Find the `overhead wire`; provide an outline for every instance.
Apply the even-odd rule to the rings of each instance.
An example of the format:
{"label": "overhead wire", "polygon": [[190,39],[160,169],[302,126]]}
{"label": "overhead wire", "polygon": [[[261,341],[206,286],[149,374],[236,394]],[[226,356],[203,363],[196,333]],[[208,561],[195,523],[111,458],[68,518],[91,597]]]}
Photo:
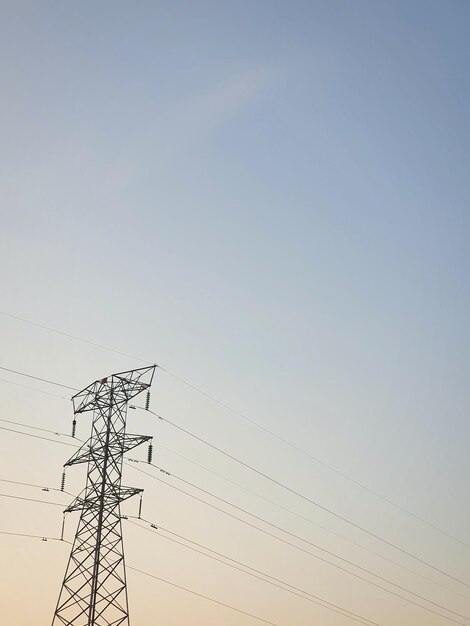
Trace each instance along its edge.
{"label": "overhead wire", "polygon": [[[463,615],[429,599],[378,574],[349,560],[302,537],[257,515],[194,484],[164,470],[153,464],[149,464],[165,474],[169,475],[219,501],[230,506],[243,513],[283,533],[341,561],[388,584],[432,605],[443,610],[465,619],[470,619],[470,617]],[[347,569],[325,558],[306,550],[306,553],[311,555],[316,559],[359,579],[425,609],[432,610],[427,607],[424,607],[412,600],[394,592]],[[223,510],[203,500],[200,501],[229,515],[242,522],[283,542],[293,545],[298,548],[298,546],[262,529],[257,526],[230,514]],[[149,476],[154,478],[154,475],[144,471],[140,468],[136,467],[134,468]],[[172,487],[174,486],[155,477],[159,481]],[[182,491],[188,495],[188,492]],[[194,498],[193,494],[189,494]]]}
{"label": "overhead wire", "polygon": [[26,501],[30,502],[46,504],[47,505],[63,507],[65,505],[64,504],[37,499],[30,498],[26,497],[9,494],[0,493],[0,497],[9,498],[13,499]]}
{"label": "overhead wire", "polygon": [[43,541],[63,541],[61,538],[46,536],[23,533],[12,532],[0,530],[0,535],[16,536],[20,537],[29,538],[41,539]]}
{"label": "overhead wire", "polygon": [[470,544],[466,543],[453,535],[406,508],[342,471],[336,467],[326,462],[304,449],[281,436],[252,418],[217,398],[204,390],[160,365],[158,365],[159,369],[191,389],[211,400],[211,401],[258,428],[260,430],[317,463],[372,495],[380,499],[400,511],[412,517],[418,521],[464,546],[470,549]]}
{"label": "overhead wire", "polygon": [[[283,487],[324,510],[358,528],[387,544],[408,555],[427,566],[465,586],[470,588],[469,584],[446,572],[430,564],[425,561],[390,542],[359,526],[336,513],[327,509],[318,503],[295,491],[276,480],[244,462],[234,456],[175,423],[151,410],[146,411],[159,419],[168,423],[192,437],[205,444],[235,461],[257,473],[278,485]],[[0,427],[1,430],[5,430],[19,434],[28,436],[47,441],[56,441],[47,438],[2,427]],[[63,445],[75,446],[66,442],[57,442]],[[138,409],[143,407],[134,407]]]}
{"label": "overhead wire", "polygon": [[290,493],[324,511],[338,519],[359,530],[388,546],[391,547],[405,555],[465,586],[470,588],[470,584],[466,583],[458,578],[421,558],[405,549],[390,541],[344,516],[336,512],[269,475],[221,448],[161,415],[149,409],[145,409],[137,406],[136,408],[143,410],[153,415],[158,419],[169,424],[184,433],[260,476]]}
{"label": "overhead wire", "polygon": [[[296,517],[334,536],[343,540],[360,549],[400,568],[407,572],[460,597],[468,600],[469,596],[463,594],[417,571],[412,569],[401,563],[395,560],[385,556],[333,530],[315,522],[311,519],[292,510],[252,490],[238,482],[232,480],[221,474],[182,454],[159,443],[159,448],[169,452],[174,455],[181,458],[230,484],[235,486],[267,503]],[[127,460],[130,460],[127,456]]]}
{"label": "overhead wire", "polygon": [[2,315],[42,329],[77,341],[82,342],[97,348],[103,349],[128,358],[148,364],[152,364],[153,363],[137,357],[93,341],[67,333],[51,327],[34,322],[25,318],[20,317],[4,311],[0,311],[0,315]]}
{"label": "overhead wire", "polygon": [[[12,432],[16,432],[18,434],[24,435],[37,438],[38,439],[42,439],[47,441],[51,441],[55,442],[57,440],[46,439],[48,438],[37,436],[39,435],[33,435],[29,433],[25,433],[20,431],[16,431],[11,429],[5,429],[4,427],[0,427],[0,429],[4,430],[8,430]],[[466,586],[470,586],[470,585],[451,575],[446,573],[446,575],[455,580]],[[218,498],[218,496],[216,496],[199,487],[190,483],[187,483],[202,491],[208,493],[208,495],[212,495],[214,497]],[[170,421],[168,420],[157,414],[152,411],[148,411],[158,417],[159,419],[163,419],[166,421]],[[276,526],[267,521],[262,519],[263,518],[258,518],[263,522],[275,527]],[[77,447],[72,445],[74,444],[68,444],[65,442],[61,442],[57,441],[57,443],[62,443],[62,444],[71,446],[75,447]],[[340,559],[349,563],[347,560],[334,554],[335,557]],[[396,586],[400,588],[403,588],[398,585],[389,581],[387,581],[388,583]],[[315,544],[311,544],[313,545],[318,549],[322,550],[323,549]],[[235,507],[236,508],[241,508],[234,505],[227,501],[228,504]],[[174,475],[172,475],[176,478],[178,478],[184,482],[188,482]],[[282,529],[280,529],[289,534],[293,534],[288,531]],[[249,515],[253,515],[247,511],[243,511]],[[371,574],[379,578],[381,577],[377,575],[373,573]],[[433,568],[442,573],[441,570],[437,569],[438,568]],[[201,439],[198,436],[194,435],[197,439]],[[358,567],[360,566],[356,566],[354,563],[350,563],[354,566]],[[409,591],[405,589],[405,591],[407,591],[413,595],[413,594],[413,592],[409,592]],[[189,434],[189,432],[184,429],[183,430]],[[437,604],[430,601],[428,601],[433,604]],[[225,501],[220,498],[219,499],[221,500],[225,502]],[[305,541],[304,539],[300,538],[301,540]],[[421,599],[423,597],[418,595]],[[207,444],[211,446],[213,445],[211,444]],[[358,568],[361,569],[365,569],[363,568]],[[417,595],[418,594],[414,594],[415,595]],[[182,427],[177,427],[180,428]],[[253,516],[256,517],[258,516]],[[318,558],[320,557],[315,557]],[[367,571],[369,570],[364,570]]]}
{"label": "overhead wire", "polygon": [[[326,528],[299,514],[260,495],[234,482],[207,468],[204,468],[208,471],[214,473],[224,479],[231,483],[236,485],[250,493],[272,504],[277,507],[290,513],[332,534],[348,541],[354,545],[359,547],[366,551],[371,553],[380,558],[390,562],[399,567],[415,575],[420,577],[429,582],[461,597],[468,599],[468,596],[465,596],[450,588],[420,573],[410,569],[403,565],[393,560],[383,556],[340,535]],[[36,436],[16,430],[6,429],[18,434],[29,436],[32,436],[36,438],[41,439],[55,443],[63,443],[59,441]],[[188,483],[190,485],[214,497],[218,497],[195,485]],[[126,457],[126,461],[130,461],[134,463],[139,463],[142,461],[132,458]],[[36,428],[24,423],[16,422],[10,422],[21,425],[25,427]],[[66,435],[63,433],[57,433],[54,431],[50,431],[46,429],[40,429],[48,432],[52,432],[57,435],[72,436],[70,435]],[[185,482],[189,481],[185,481],[174,474],[171,475],[176,478]],[[261,520],[268,524],[271,524],[267,520]],[[239,508],[231,503],[229,503],[232,507]],[[3,480],[3,482],[16,482],[14,481],[9,481]],[[38,485],[28,485],[30,486],[41,487]],[[197,466],[204,467],[197,463],[196,463]],[[22,484],[27,485],[27,483],[17,483]],[[252,515],[248,511],[247,514]],[[72,443],[67,445],[73,445]],[[183,457],[188,460],[187,457]],[[343,558],[338,556],[337,558]],[[63,491],[61,490],[57,489],[59,491]],[[320,550],[323,549],[319,547]],[[247,512],[242,509],[244,512]]]}
{"label": "overhead wire", "polygon": [[[166,482],[161,480],[157,477],[153,477],[157,480],[183,493],[185,493],[195,499],[205,503],[213,508],[218,510],[233,518],[238,520],[264,533],[298,549],[305,553],[320,559],[324,560],[310,552],[296,545],[254,525],[233,515],[228,512],[193,495]],[[422,605],[410,599],[400,595],[360,576],[353,574],[358,578],[383,590],[393,595],[403,599],[412,604],[447,620],[462,626],[468,626],[464,623],[442,614],[428,607]],[[0,497],[4,497],[36,503],[40,503],[55,506],[63,507],[63,504],[42,500],[23,497],[0,493]],[[135,468],[145,474],[148,474],[139,468]],[[444,609],[449,612],[454,613],[448,609]],[[339,566],[336,567],[343,569]],[[350,573],[346,570],[343,571]]]}
{"label": "overhead wire", "polygon": [[[424,564],[449,577],[452,578],[458,582],[467,586],[470,586],[449,574],[448,573],[438,569],[430,564],[407,552],[391,543],[359,526],[347,519],[342,517],[327,509],[324,510],[326,510],[330,513],[351,524],[373,536],[377,539],[385,542],[408,555],[414,558],[417,558],[417,560]],[[219,450],[218,451],[223,453],[237,461],[240,462],[254,471],[255,471],[266,478],[275,482],[280,486],[291,491],[300,497],[309,501],[310,501],[307,497],[293,490],[285,485],[281,483],[276,481],[270,477],[255,469],[241,461],[219,449],[211,444],[208,444],[208,442],[203,442],[206,443],[215,449]],[[388,500],[379,494],[376,493],[366,487],[365,487],[359,483],[356,483],[360,486],[366,489],[375,495],[378,495],[378,497],[381,497],[387,501],[394,506],[396,506],[401,509],[405,512],[409,513],[414,517],[415,517],[429,526],[430,526],[436,530],[445,534],[454,539],[455,539],[461,543],[464,543],[459,540],[438,528],[433,526],[433,525],[428,523],[427,521],[420,518],[412,513],[411,513],[405,509],[403,509],[394,503]],[[0,369],[11,372],[16,374],[23,375],[27,376],[33,379],[43,382],[60,386],[64,388],[70,389],[75,391],[79,391],[75,388],[71,387],[57,383],[55,383],[52,381],[45,379],[26,374],[17,371],[2,367],[0,367]],[[170,375],[176,377],[174,378],[178,378],[182,382],[192,387],[201,393],[203,393],[209,397],[213,400],[217,402],[226,408],[233,411],[228,405],[223,405],[225,404],[220,402],[215,398],[214,398],[208,394],[207,394],[190,383],[188,383],[182,379],[181,379],[167,370],[159,366],[156,367],[158,367]],[[74,338],[79,339],[86,342],[99,347],[109,349],[105,347],[107,346],[103,346],[99,344],[95,344],[92,342],[88,342],[87,340],[83,340],[72,336]],[[271,434],[280,439],[289,445],[292,445],[287,441],[286,441],[281,438],[280,438],[274,433],[261,427],[262,428]],[[157,414],[155,414],[159,419],[163,419],[168,422],[171,423],[170,421]],[[24,498],[17,498],[20,499],[29,500],[31,501],[40,502],[39,500],[35,500]],[[344,475],[344,477],[354,482],[358,482],[352,479],[346,475]],[[312,502],[312,503],[321,508],[325,508],[313,501]],[[44,503],[49,504],[56,504],[60,506],[63,506],[56,503],[52,503],[44,501],[43,500]],[[299,448],[296,447],[296,446],[292,446],[297,449],[301,452],[305,453],[304,451]],[[255,421],[249,419],[249,421],[250,421],[256,425],[259,426]],[[6,494],[0,494],[1,496],[10,497],[16,497],[14,496],[6,496]],[[126,356],[131,356],[120,352],[116,351],[114,351]],[[455,613],[444,607],[440,607],[450,612]],[[325,465],[334,471],[337,471],[333,468],[325,464]],[[186,432],[192,436],[196,436],[195,435],[194,435],[188,431],[184,431]],[[171,424],[182,430],[185,430],[177,426],[173,423]],[[41,439],[46,439],[41,437],[36,436],[36,438]],[[29,388],[35,391],[39,391],[41,390],[36,390],[32,388]],[[65,333],[60,333],[68,336],[70,336]],[[22,434],[28,435],[28,433],[19,433]],[[318,461],[319,460],[314,458],[316,457],[312,457],[313,459]],[[199,489],[202,489],[197,486],[193,485],[194,486]],[[54,434],[60,435],[60,433],[56,433],[54,432]],[[246,417],[241,414],[240,413],[241,417]],[[444,616],[441,617],[446,617],[446,619],[451,619]],[[140,360],[147,363],[149,363],[146,361]],[[20,432],[18,431],[10,431],[13,432]],[[55,440],[51,440],[47,439],[49,441],[53,441]],[[229,504],[233,506],[231,503],[227,502]],[[6,382],[12,382],[10,381],[3,381]],[[2,429],[5,430],[11,430],[9,429]],[[202,441],[202,439],[195,437],[199,439]],[[51,395],[56,395],[54,394],[48,394]],[[454,613],[458,616],[459,614]],[[427,601],[432,602],[428,600],[427,600],[424,598]],[[53,432],[54,431],[49,431],[49,432]],[[43,393],[47,393],[49,392],[45,392]],[[60,397],[62,396],[58,396],[56,397]],[[1,421],[5,421],[7,420],[3,420]],[[30,435],[28,436],[32,436],[34,435]],[[59,442],[57,443],[61,443],[63,442]],[[310,455],[308,454],[308,456],[312,456]],[[218,496],[214,496],[212,497],[216,497]],[[336,558],[340,558],[342,557],[338,557]],[[261,621],[265,621],[267,620],[263,620]],[[339,473],[342,475],[344,474]],[[14,384],[16,383],[11,383]],[[37,429],[40,430],[42,429]],[[175,477],[178,478],[180,477]],[[184,479],[179,479],[182,480]],[[187,483],[190,484],[192,483]],[[214,494],[209,494],[212,495]],[[168,581],[163,581],[166,582]],[[466,616],[461,616],[464,617]],[[454,621],[456,620],[451,620]],[[270,623],[272,622],[267,622]]]}
{"label": "overhead wire", "polygon": [[5,366],[0,366],[0,370],[6,371],[12,373],[35,380],[60,387],[74,391],[79,391],[78,389],[70,386],[33,375],[16,370],[4,367]]}
{"label": "overhead wire", "polygon": [[[206,490],[175,475],[176,474],[170,474],[175,478],[176,478],[205,493],[226,503],[235,508],[237,508],[245,513],[254,517],[267,524],[279,529],[286,533],[291,534],[290,532],[275,525],[268,521],[245,510],[232,503],[228,502]],[[386,558],[376,553],[372,552],[381,558],[383,558],[390,561],[396,565],[400,567],[404,567],[404,569],[414,574],[423,578],[429,582],[443,588],[448,591],[455,594],[467,599],[469,598],[449,588],[434,580],[422,575],[418,572],[409,569],[396,562]],[[36,438],[48,441],[55,443],[63,443],[58,440],[47,439],[42,437],[40,437],[19,431],[10,431],[21,435],[32,436]],[[309,543],[318,549],[323,550],[321,547],[316,545],[309,541],[295,535],[294,536],[307,543]],[[126,462],[141,463],[141,461],[133,458],[126,457]],[[350,563],[348,560],[344,559],[338,555],[331,553],[337,558],[345,561],[348,563]],[[298,516],[307,521],[311,521],[307,518],[303,518],[303,516]],[[135,468],[144,473],[146,473],[141,468]],[[147,475],[158,480],[155,476],[148,474]],[[396,584],[390,581],[386,581],[393,585]],[[9,481],[3,480],[3,482],[16,482],[14,481]],[[281,509],[288,510],[283,507],[279,505]],[[29,485],[31,486],[40,487],[39,485]],[[161,471],[159,467],[155,465],[153,466],[157,468]],[[21,423],[22,426],[28,426],[25,424]],[[170,486],[173,486],[168,483],[164,483]],[[352,563],[352,565],[356,566],[356,564]],[[28,484],[26,483],[18,483],[21,484]],[[404,590],[408,591],[407,589],[403,588]],[[73,445],[72,443],[67,445]],[[239,520],[241,521],[246,522],[243,520]],[[72,493],[68,495],[73,495]],[[336,532],[332,534],[337,534]],[[363,548],[366,550],[368,548]],[[374,573],[370,572],[376,576]],[[264,497],[260,496],[264,499]],[[358,567],[361,569],[359,565]],[[291,513],[295,514],[294,512]],[[311,523],[315,524],[314,522]],[[377,577],[381,578],[380,576]],[[311,555],[316,556],[317,555]],[[61,491],[63,490],[58,490]],[[187,492],[182,492],[185,493]],[[277,503],[272,503],[275,504]],[[356,545],[358,544],[353,544]],[[383,579],[386,580],[388,579]],[[414,592],[409,592],[412,593]],[[420,597],[422,596],[417,596]]]}
{"label": "overhead wire", "polygon": [[41,489],[43,491],[55,491],[66,494],[71,496],[74,495],[69,492],[59,488],[49,487],[51,486],[42,485],[31,483],[8,479],[0,478],[0,482],[24,486]]}
{"label": "overhead wire", "polygon": [[[227,452],[208,442],[202,438],[181,427],[153,411],[148,411],[159,419],[165,421],[216,450],[235,461],[241,464],[287,490],[321,508],[333,515],[369,534],[375,538],[393,547],[444,575],[466,586],[470,586],[466,583],[446,572],[430,564],[425,561],[366,529],[330,510],[300,493],[267,475]],[[76,391],[77,389],[66,385],[7,368],[0,367],[2,369],[38,380],[70,389]],[[55,441],[49,439],[13,430],[0,427],[4,430],[7,430],[49,441]],[[64,444],[68,446],[74,444]]]}
{"label": "overhead wire", "polygon": [[27,428],[44,432],[53,434],[57,436],[61,436],[73,438],[71,434],[64,433],[49,429],[47,429],[33,425],[24,423],[0,418],[0,422],[21,426]]}
{"label": "overhead wire", "polygon": [[[166,486],[186,495],[197,501],[206,505],[220,512],[229,517],[242,523],[303,553],[311,556],[318,560],[323,561],[331,565],[333,564],[304,548],[255,525],[250,522],[239,517],[197,496],[155,476],[150,474],[135,466],[136,470],[148,475]],[[465,626],[463,623],[440,613],[428,607],[422,605],[409,598],[407,598],[374,582],[369,580],[338,565],[333,566],[343,571],[386,592],[414,605],[418,607],[455,623]]]}
{"label": "overhead wire", "polygon": [[[454,619],[439,613],[410,599],[400,595],[359,575],[312,553],[263,529],[224,510],[183,490],[178,488],[139,468],[134,468],[139,471],[177,490],[253,528],[259,531],[299,550],[331,565],[372,585],[434,614],[459,624],[462,624]],[[260,517],[256,516],[245,510],[195,485],[189,484],[200,490],[230,505],[241,510],[247,514],[260,520],[306,543],[309,543],[317,548],[322,549],[305,539],[297,536],[292,533],[274,525]],[[405,591],[441,608],[446,611],[465,618],[467,616],[462,616],[446,607],[439,605],[405,588],[399,586],[386,579],[382,579],[390,584],[397,586]],[[0,496],[15,499],[41,503],[58,506],[64,506],[63,504],[47,501],[11,495],[12,494],[0,494]],[[335,557],[344,561],[346,560],[332,553]],[[372,572],[368,572],[380,579],[381,577]],[[58,443],[63,443],[56,440],[47,440]],[[354,563],[350,563],[354,566],[364,570]],[[42,437],[32,435],[39,439],[45,439]],[[154,466],[161,471],[163,471],[158,466]],[[29,434],[17,431],[20,434]]]}
{"label": "overhead wire", "polygon": [[[400,563],[382,555],[315,522],[306,517],[295,512],[247,488],[240,484],[233,481],[210,469],[205,467],[170,449],[160,445],[160,447],[169,451],[181,457],[230,483],[235,485],[253,495],[317,527],[354,545],[419,577],[429,582],[463,598],[468,599],[468,597],[416,571],[411,569]],[[71,435],[41,428],[21,422],[0,419],[1,421],[47,432],[60,436],[73,437]],[[0,428],[18,434],[32,437],[55,443],[64,443],[57,440],[50,439],[11,429]],[[139,460],[127,458],[128,461],[140,462]],[[81,440],[75,438],[77,442]],[[65,444],[69,446],[74,444]]]}
{"label": "overhead wire", "polygon": [[39,389],[26,385],[12,381],[4,379],[0,379],[0,382],[23,388],[35,392],[50,396],[55,397],[59,399],[70,399],[70,396],[63,396]]}
{"label": "overhead wire", "polygon": [[6,431],[22,435],[41,440],[60,444],[72,447],[78,447],[74,445],[74,444],[58,440],[51,439],[30,433],[28,433],[21,431],[0,426],[0,430]]}
{"label": "overhead wire", "polygon": [[[211,597],[168,580],[127,564],[125,569],[131,570],[183,591],[229,609],[258,621],[268,624],[270,626],[280,626],[279,624],[271,621],[249,612],[224,602]],[[50,539],[69,544],[72,543],[64,539],[44,537],[39,535],[32,535],[21,533],[14,533],[6,531],[0,531],[0,534],[39,539],[45,541]]]}
{"label": "overhead wire", "polygon": [[[255,420],[209,393],[166,368],[158,364],[157,366],[161,371],[227,410],[255,426],[267,434],[275,438],[296,451],[307,457],[374,496],[382,500],[388,504],[454,541],[470,549],[470,544],[465,542],[413,512],[407,508],[402,506],[332,465],[322,460],[261,424]],[[50,327],[4,311],[0,311],[0,315],[46,330],[89,345],[121,355],[146,364],[152,364],[152,362],[118,350],[114,348]]]}
{"label": "overhead wire", "polygon": [[[306,553],[315,558],[343,571],[348,574],[353,576],[417,606],[421,608],[432,612],[452,621],[456,621],[433,610],[380,585],[325,559],[302,548],[265,530],[214,505],[172,485],[145,471],[140,468],[134,467],[139,471],[162,483],[175,489],[233,518],[263,533]],[[173,474],[173,477],[178,478],[183,481],[205,493],[265,523],[303,542],[311,545],[316,548],[326,552],[337,558],[382,580],[405,591],[406,592],[447,611],[461,617],[466,617],[455,612],[399,585],[345,559],[336,554],[326,550],[299,536],[243,509],[196,485],[178,477]],[[58,506],[64,506],[63,504],[11,495],[12,494],[0,494],[0,496],[33,502],[41,502],[45,504],[50,504]],[[61,443],[57,440],[47,440],[52,442]],[[41,437],[34,436],[39,439],[45,439]],[[161,467],[155,466],[160,471]],[[18,431],[21,434],[29,434]]]}
{"label": "overhead wire", "polygon": [[[303,599],[311,602],[326,609],[363,624],[376,626],[380,626],[378,623],[350,611],[339,605],[330,602],[305,590],[299,588],[259,570],[200,544],[159,526],[158,528],[213,554],[211,555],[156,531],[156,525],[147,520],[140,518],[135,518],[150,524],[151,528],[145,527],[129,518],[128,515],[128,521],[141,528],[200,554],[257,579],[274,586]],[[224,559],[231,562],[224,561]]]}
{"label": "overhead wire", "polygon": [[129,569],[174,587],[224,607],[232,610],[249,617],[272,626],[280,626],[279,624],[246,611],[224,602],[218,600],[185,587],[139,569],[132,566],[126,565],[127,569]]}

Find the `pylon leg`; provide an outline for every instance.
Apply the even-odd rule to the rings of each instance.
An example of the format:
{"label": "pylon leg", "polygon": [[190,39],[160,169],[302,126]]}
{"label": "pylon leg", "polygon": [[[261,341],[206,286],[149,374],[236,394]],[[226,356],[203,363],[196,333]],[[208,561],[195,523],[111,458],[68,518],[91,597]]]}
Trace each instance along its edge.
{"label": "pylon leg", "polygon": [[155,370],[154,366],[117,374],[96,382],[74,396],[74,413],[93,411],[91,438],[79,449],[65,465],[88,462],[87,479],[84,496],[78,496],[65,512],[80,511],[80,518],[54,615],[52,625],[81,626],[129,626],[129,616],[120,506],[122,501],[143,490],[121,486],[121,482],[124,453],[152,437],[143,435],[126,435],[127,404],[129,400],[150,387]]}

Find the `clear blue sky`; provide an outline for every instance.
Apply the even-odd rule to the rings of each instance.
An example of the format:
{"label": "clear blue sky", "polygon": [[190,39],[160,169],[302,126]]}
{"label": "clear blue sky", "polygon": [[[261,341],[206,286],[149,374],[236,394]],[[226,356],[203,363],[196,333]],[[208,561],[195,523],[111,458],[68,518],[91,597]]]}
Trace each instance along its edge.
{"label": "clear blue sky", "polygon": [[[469,129],[470,5],[463,1],[342,1],[308,2],[0,2],[0,253],[2,310],[155,360],[250,415],[265,426],[468,542],[469,509],[462,495],[468,492],[469,268]],[[282,475],[335,508],[398,540],[439,565],[469,578],[468,557],[441,536],[428,533],[362,491],[356,490],[163,377],[153,402],[254,462],[264,449],[264,470]],[[1,318],[2,351],[0,364],[82,387],[111,371],[139,365]],[[5,383],[1,390],[10,415],[69,428],[70,407],[52,408]],[[374,612],[384,625],[433,625],[442,623],[379,598]],[[66,552],[57,554],[50,598],[55,598]],[[325,594],[342,583],[319,572]],[[313,607],[297,616],[297,624],[312,624]],[[342,618],[321,616],[322,624],[341,626]],[[18,439],[6,434],[7,458]],[[181,518],[187,518],[191,505],[182,502]],[[17,473],[7,462],[0,475]],[[270,615],[283,622],[281,605]],[[41,609],[47,624],[49,598]],[[27,612],[15,626],[30,623]],[[190,451],[207,464],[203,451]],[[293,571],[304,571],[305,564],[292,564]],[[56,472],[64,460],[58,450]],[[261,602],[256,612],[270,613]]]}

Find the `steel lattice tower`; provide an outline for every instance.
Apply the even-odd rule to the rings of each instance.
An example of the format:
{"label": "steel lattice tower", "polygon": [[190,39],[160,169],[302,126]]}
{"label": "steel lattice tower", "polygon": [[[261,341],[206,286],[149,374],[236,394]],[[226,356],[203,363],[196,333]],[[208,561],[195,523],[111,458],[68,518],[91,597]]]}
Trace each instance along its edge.
{"label": "steel lattice tower", "polygon": [[129,450],[150,439],[150,436],[126,434],[127,402],[138,394],[150,387],[156,367],[152,366],[116,374],[93,383],[73,397],[74,414],[93,411],[91,436],[63,467],[83,463],[88,463],[86,486],[83,491],[64,512],[81,511],[80,518],[54,615],[52,625],[83,626],[129,626],[128,604],[120,509],[121,502],[143,490],[137,488],[121,486],[123,456]]}

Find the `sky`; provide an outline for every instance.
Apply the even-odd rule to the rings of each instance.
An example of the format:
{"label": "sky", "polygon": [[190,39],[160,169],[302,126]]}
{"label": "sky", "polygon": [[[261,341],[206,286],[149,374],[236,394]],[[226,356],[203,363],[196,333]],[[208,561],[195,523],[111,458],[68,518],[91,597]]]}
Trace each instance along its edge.
{"label": "sky", "polygon": [[[385,626],[435,626],[470,623],[469,436],[469,209],[470,5],[463,1],[316,1],[79,2],[0,0],[0,182],[1,366],[80,389],[106,375],[152,363],[159,364],[152,389],[152,409],[355,524],[349,524],[139,410],[129,414],[128,430],[155,436],[154,461],[171,472],[418,595],[455,612],[450,613],[365,573],[360,574],[390,591],[380,589],[258,531],[126,465],[123,483],[146,489],[143,503],[146,519]],[[345,626],[353,621],[243,574],[129,523],[123,526],[128,565],[283,626]],[[70,548],[67,543],[0,534],[2,557],[0,600],[4,623],[20,626],[51,623]],[[129,569],[129,601],[133,626],[250,626],[260,621]],[[0,370],[1,427],[41,434],[5,420],[69,434],[73,417],[69,390]],[[64,464],[73,451],[66,437],[42,433],[53,442],[0,430],[0,478],[58,488]],[[0,496],[1,531],[58,538],[62,522],[61,507]],[[69,504],[69,495],[2,481],[2,494]],[[83,486],[83,470],[67,470],[67,490],[77,494]],[[29,324],[18,317],[112,348],[115,352]],[[79,416],[77,436],[88,437],[90,415]],[[276,534],[325,558],[325,553],[276,530]],[[65,538],[72,540],[79,517],[68,515]],[[358,529],[358,525],[400,547],[402,552]],[[392,594],[392,590],[430,608],[440,616]],[[180,378],[221,401],[226,407],[193,389]],[[138,502],[127,502],[124,512],[135,513]]]}

